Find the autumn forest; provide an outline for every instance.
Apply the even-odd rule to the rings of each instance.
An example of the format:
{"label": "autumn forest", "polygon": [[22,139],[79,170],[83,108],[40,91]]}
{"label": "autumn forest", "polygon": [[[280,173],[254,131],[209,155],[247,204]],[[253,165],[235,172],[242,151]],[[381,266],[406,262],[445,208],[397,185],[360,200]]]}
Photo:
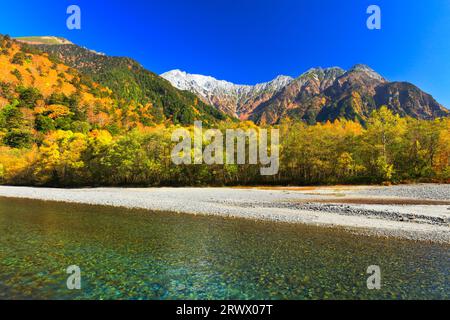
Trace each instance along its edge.
{"label": "autumn forest", "polygon": [[[268,184],[273,185],[396,183],[409,181],[450,182],[450,117],[431,120],[420,120],[397,115],[387,107],[381,107],[363,121],[340,119],[311,125],[299,120],[287,118],[272,126],[280,129],[280,170],[276,176],[261,176],[259,165],[174,165],[171,160],[171,151],[176,143],[171,141],[172,132],[181,127],[192,129],[194,120],[202,120],[206,125],[224,131],[229,128],[254,129],[267,128],[248,121],[237,121],[205,104],[191,94],[176,91],[162,79],[159,85],[166,89],[154,90],[149,99],[140,99],[143,86],[125,87],[120,93],[117,85],[124,73],[109,74],[102,77],[84,73],[63,63],[56,57],[5,36],[0,36],[0,184],[16,185],[57,186],[207,186]],[[156,88],[153,81],[145,88]]]}

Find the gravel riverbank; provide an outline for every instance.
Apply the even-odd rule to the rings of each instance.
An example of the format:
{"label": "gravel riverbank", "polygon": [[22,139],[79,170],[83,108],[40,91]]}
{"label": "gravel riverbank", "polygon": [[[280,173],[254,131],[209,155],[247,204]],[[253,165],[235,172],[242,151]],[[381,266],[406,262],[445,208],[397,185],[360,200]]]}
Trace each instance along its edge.
{"label": "gravel riverbank", "polygon": [[450,185],[438,185],[423,184],[386,187],[359,186],[355,187],[340,186],[317,188],[147,188],[54,189],[50,188],[15,187],[0,186],[0,197],[20,198],[133,208],[182,213],[214,215],[228,217],[310,224],[331,227],[343,227],[356,232],[444,243],[450,243]]}

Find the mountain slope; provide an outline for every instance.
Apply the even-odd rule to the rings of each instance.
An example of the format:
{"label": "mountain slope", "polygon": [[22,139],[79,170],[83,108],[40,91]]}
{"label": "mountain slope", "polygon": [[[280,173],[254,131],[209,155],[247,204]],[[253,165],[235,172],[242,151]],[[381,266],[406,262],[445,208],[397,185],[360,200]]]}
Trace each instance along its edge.
{"label": "mountain slope", "polygon": [[251,116],[250,119],[258,123],[275,123],[285,117],[292,117],[304,119],[309,123],[315,123],[317,115],[321,110],[326,102],[326,100],[321,94],[333,84],[338,77],[344,74],[344,70],[337,68],[333,68],[325,69],[318,68],[311,69],[290,83],[271,99],[259,106]]}
{"label": "mountain slope", "polygon": [[376,105],[388,105],[394,111],[402,116],[410,116],[414,118],[425,119],[430,119],[436,117],[447,116],[449,115],[448,110],[443,108],[432,96],[424,92],[414,85],[406,82],[391,82],[376,88],[376,93],[374,97]]}
{"label": "mountain slope", "polygon": [[201,120],[209,124],[232,117],[244,120],[251,120],[258,124],[274,124],[285,118],[299,119],[311,124],[341,118],[351,119],[364,123],[372,112],[384,105],[399,115],[422,119],[431,119],[448,116],[449,112],[432,97],[412,84],[388,81],[366,65],[357,65],[347,71],[340,68],[313,68],[295,79],[285,76],[280,76],[269,82],[255,85],[238,85],[206,76],[190,74],[177,70],[170,71],[159,76],[145,69],[137,62],[129,58],[111,57],[77,46],[62,38],[50,37],[31,37],[20,39],[34,46],[33,47],[46,52],[105,87],[111,89],[113,95],[120,104],[136,103],[142,105],[150,105],[149,111],[154,122],[162,122],[168,119],[174,123],[190,124],[195,120]]}
{"label": "mountain slope", "polygon": [[34,36],[36,37],[30,36],[32,37],[17,37],[16,40],[29,43],[30,44],[48,44],[57,45],[68,44],[72,44],[72,42],[71,42],[66,39],[60,37],[48,36]]}
{"label": "mountain slope", "polygon": [[383,104],[400,115],[421,119],[431,119],[448,116],[450,112],[437,102],[430,96],[411,84],[407,83],[389,82],[369,67],[364,65],[356,65],[348,71],[336,67],[324,69],[320,68],[311,69],[296,79],[282,76],[271,82],[254,86],[242,86],[200,75],[192,75],[176,70],[161,75],[171,82],[175,87],[193,92],[203,100],[216,106],[218,109],[243,119],[249,119],[260,124],[274,124],[285,118],[294,118],[303,120],[311,124],[341,118],[356,120],[364,123],[373,110],[379,109]]}
{"label": "mountain slope", "polygon": [[[111,81],[111,88],[120,87],[126,78],[147,82],[141,87],[136,84],[139,90],[148,90],[148,94],[139,100],[132,98],[126,99],[125,93],[133,92],[131,87],[126,87],[125,91],[117,93],[93,80],[48,54],[41,51],[36,47],[14,40],[7,36],[0,35],[0,148],[4,145],[13,148],[28,148],[42,143],[48,135],[60,131],[84,134],[105,130],[114,135],[120,136],[136,128],[146,130],[163,122],[168,124],[184,122],[191,125],[194,120],[203,120],[205,125],[216,124],[223,115],[213,107],[203,104],[193,93],[182,92],[172,87],[169,82],[157,76],[153,82],[148,72],[136,69],[136,78],[130,78],[135,66],[126,59],[111,60],[118,63],[130,63],[126,65],[116,65],[112,72],[118,73],[120,68],[131,67],[130,71],[115,78],[106,77],[103,82]],[[110,73],[99,70],[98,76],[106,76]],[[73,45],[57,45],[63,48]],[[102,68],[103,64],[93,64]]]}
{"label": "mountain slope", "polygon": [[258,84],[254,86],[244,85],[237,85],[226,81],[218,80],[212,77],[191,74],[178,70],[174,70],[160,75],[169,81],[177,88],[181,90],[186,90],[194,93],[202,99],[206,103],[214,105],[220,110],[226,113],[245,120],[257,106],[268,100],[281,89],[290,83],[293,79],[286,76],[280,76],[270,82]]}
{"label": "mountain slope", "polygon": [[46,52],[100,84],[112,90],[115,97],[128,103],[133,101],[142,105],[151,104],[153,108],[155,117],[161,122],[168,119],[175,123],[192,124],[194,120],[201,120],[207,123],[213,123],[228,118],[222,112],[198,99],[194,94],[174,88],[169,82],[157,75],[145,69],[138,63],[130,58],[118,57],[112,57],[72,44],[60,43],[48,44],[46,37],[43,41],[39,41],[40,37],[33,37],[31,42],[25,38],[26,42],[39,50]]}
{"label": "mountain slope", "polygon": [[131,104],[124,106],[113,96],[110,90],[87,79],[74,69],[69,67],[41,52],[36,49],[0,35],[0,142],[14,148],[29,147],[35,142],[39,143],[48,132],[58,130],[69,130],[76,132],[85,133],[94,129],[104,129],[113,132],[126,131],[135,127],[154,124],[155,120],[152,114],[150,105],[141,105]]}

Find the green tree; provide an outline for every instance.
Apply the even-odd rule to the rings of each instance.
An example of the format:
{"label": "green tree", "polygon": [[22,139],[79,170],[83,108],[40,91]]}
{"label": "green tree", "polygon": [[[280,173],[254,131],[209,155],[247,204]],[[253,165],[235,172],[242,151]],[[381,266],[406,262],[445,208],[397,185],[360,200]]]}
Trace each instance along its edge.
{"label": "green tree", "polygon": [[15,100],[12,104],[6,106],[1,110],[0,111],[0,127],[7,129],[21,128],[23,126],[24,122],[23,114],[17,106],[19,101]]}
{"label": "green tree", "polygon": [[7,132],[3,139],[3,143],[8,146],[14,148],[27,148],[31,147],[33,139],[31,132],[29,130],[19,129],[11,129],[11,130]]}
{"label": "green tree", "polygon": [[41,93],[40,93],[38,89],[30,87],[31,88],[19,87],[18,86],[17,91],[19,95],[19,107],[27,108],[31,109],[35,107],[37,101],[43,99],[43,97]]}

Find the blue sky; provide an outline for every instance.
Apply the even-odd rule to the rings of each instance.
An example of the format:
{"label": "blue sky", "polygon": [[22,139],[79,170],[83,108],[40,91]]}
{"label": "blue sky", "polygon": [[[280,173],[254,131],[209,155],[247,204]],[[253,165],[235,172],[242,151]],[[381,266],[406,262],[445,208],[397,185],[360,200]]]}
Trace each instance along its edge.
{"label": "blue sky", "polygon": [[[108,54],[133,57],[150,70],[159,73],[178,68],[191,73],[199,73],[243,84],[251,84],[267,81],[280,74],[297,76],[313,66],[337,66],[348,68],[357,63],[366,63],[390,80],[412,82],[433,95],[441,103],[450,108],[450,1],[446,0],[357,0],[317,0],[313,1],[293,0],[196,0],[42,0],[38,1],[4,1],[0,6],[0,33],[16,36],[37,35],[52,35],[63,36],[76,43]],[[382,30],[371,31],[366,28],[366,8],[373,3],[379,5],[382,11]],[[79,5],[82,11],[82,29],[73,31],[66,29],[66,8],[73,3]]]}

